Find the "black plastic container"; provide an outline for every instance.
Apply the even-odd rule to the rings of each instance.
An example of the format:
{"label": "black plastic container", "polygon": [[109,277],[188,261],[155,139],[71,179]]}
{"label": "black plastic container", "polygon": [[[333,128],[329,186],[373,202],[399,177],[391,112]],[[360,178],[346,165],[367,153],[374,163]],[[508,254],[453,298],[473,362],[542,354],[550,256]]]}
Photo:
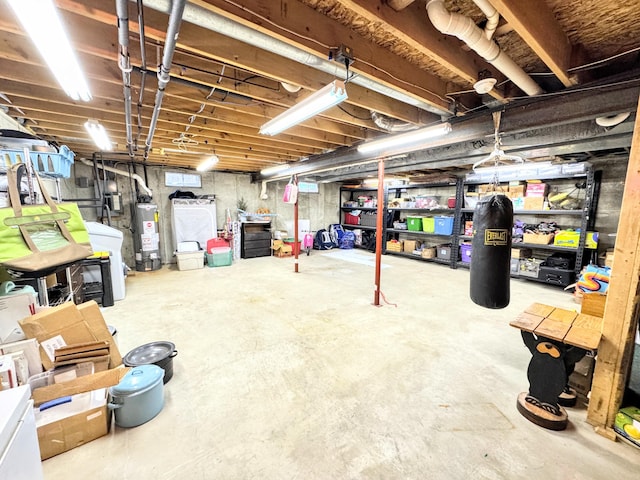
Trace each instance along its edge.
{"label": "black plastic container", "polygon": [[123,363],[127,366],[132,367],[151,364],[156,365],[164,370],[163,384],[165,384],[173,377],[173,359],[178,353],[173,343],[166,341],[157,341],[139,346],[127,353],[123,359]]}

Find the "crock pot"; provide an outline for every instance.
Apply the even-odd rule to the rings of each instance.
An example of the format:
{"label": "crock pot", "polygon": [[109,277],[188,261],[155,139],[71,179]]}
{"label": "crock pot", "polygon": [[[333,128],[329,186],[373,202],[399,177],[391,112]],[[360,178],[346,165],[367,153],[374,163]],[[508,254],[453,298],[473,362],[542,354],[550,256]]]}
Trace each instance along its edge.
{"label": "crock pot", "polygon": [[166,383],[173,377],[173,359],[178,353],[173,343],[166,341],[157,341],[139,346],[127,353],[123,359],[123,363],[127,366],[133,367],[141,365],[146,365],[153,364],[158,366],[164,370],[164,375],[163,382]]}
{"label": "crock pot", "polygon": [[132,368],[117,385],[110,387],[109,391],[111,398],[108,407],[114,411],[116,425],[123,427],[134,427],[147,422],[153,418],[162,410],[164,403],[164,385],[162,380],[164,373],[163,369],[155,365],[143,365]]}

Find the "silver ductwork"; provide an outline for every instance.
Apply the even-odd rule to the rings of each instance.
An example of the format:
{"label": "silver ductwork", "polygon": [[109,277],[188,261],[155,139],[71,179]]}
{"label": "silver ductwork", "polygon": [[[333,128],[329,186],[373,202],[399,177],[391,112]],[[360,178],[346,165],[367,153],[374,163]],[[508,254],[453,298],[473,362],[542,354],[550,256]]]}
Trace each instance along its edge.
{"label": "silver ductwork", "polygon": [[186,0],[174,0],[171,5],[171,9],[169,15],[169,20],[165,40],[162,62],[158,69],[158,83],[152,116],[147,137],[145,143],[145,147],[144,160],[148,157],[160,112],[165,89],[170,80],[170,69],[178,38],[179,31],[185,8]]}
{"label": "silver ductwork", "polygon": [[133,156],[133,141],[131,117],[131,85],[130,81],[132,68],[130,63],[129,50],[129,31],[128,4],[128,0],[116,0],[117,23],[118,27],[119,55],[119,67],[122,73],[125,117],[125,121],[127,148],[130,156]]}
{"label": "silver ductwork", "polygon": [[[467,44],[472,49],[501,72],[529,96],[537,95],[543,92],[540,86],[532,80],[530,76],[502,51],[494,41],[489,39],[481,29],[476,26],[472,19],[460,14],[449,12],[446,8],[443,0],[428,0],[426,6],[428,15],[435,28],[442,33],[455,36]],[[485,4],[479,0],[478,4]]]}

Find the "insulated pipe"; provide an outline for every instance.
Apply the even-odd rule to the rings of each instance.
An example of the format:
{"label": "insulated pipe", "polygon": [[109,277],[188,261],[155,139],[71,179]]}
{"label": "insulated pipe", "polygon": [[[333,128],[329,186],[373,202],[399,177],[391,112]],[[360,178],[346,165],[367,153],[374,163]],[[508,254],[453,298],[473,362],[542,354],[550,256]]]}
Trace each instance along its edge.
{"label": "insulated pipe", "polygon": [[541,94],[543,90],[516,63],[501,50],[495,42],[487,38],[482,30],[476,26],[472,19],[456,13],[449,12],[444,5],[444,0],[428,0],[426,6],[428,15],[435,28],[442,33],[455,36],[466,43],[472,49],[500,71],[529,96]]}
{"label": "insulated pipe", "polygon": [[[95,166],[106,171],[114,173],[119,175],[123,175],[134,179],[143,190],[151,197],[153,195],[151,190],[147,186],[144,181],[140,176],[136,174],[132,174],[126,171],[121,170],[103,165],[96,162]],[[94,163],[91,162],[84,158],[80,158],[79,161],[84,164],[89,166],[94,167]]]}
{"label": "insulated pipe", "polygon": [[155,99],[153,112],[145,145],[144,160],[148,157],[160,112],[165,89],[170,79],[170,69],[177,42],[180,27],[185,7],[186,0],[174,0],[171,6],[171,10],[169,14],[169,20],[165,40],[162,62],[159,67],[157,75],[158,79],[158,86]]}
{"label": "insulated pipe", "polygon": [[[330,61],[318,56],[313,55],[301,49],[271,37],[192,3],[188,3],[184,10],[183,20],[187,22],[256,47],[319,70],[339,78],[345,78],[345,67],[338,62]],[[452,113],[444,109],[440,109],[362,75],[357,75],[349,80],[350,83],[359,85],[386,96],[433,113],[440,115]],[[144,0],[144,6],[167,14],[171,3],[170,0]]]}
{"label": "insulated pipe", "polygon": [[133,156],[133,142],[131,116],[131,91],[130,76],[132,69],[128,50],[129,44],[129,31],[128,4],[127,0],[116,0],[117,23],[118,27],[119,55],[119,67],[122,71],[125,117],[125,122],[127,145],[128,150],[131,157]]}
{"label": "insulated pipe", "polygon": [[379,113],[374,111],[370,111],[372,121],[380,128],[388,132],[401,132],[413,130],[417,129],[419,125],[416,125],[410,122],[405,122]]}
{"label": "insulated pipe", "polygon": [[472,0],[481,10],[487,18],[487,21],[484,28],[484,33],[487,39],[492,39],[498,25],[500,16],[497,10],[486,0]]}

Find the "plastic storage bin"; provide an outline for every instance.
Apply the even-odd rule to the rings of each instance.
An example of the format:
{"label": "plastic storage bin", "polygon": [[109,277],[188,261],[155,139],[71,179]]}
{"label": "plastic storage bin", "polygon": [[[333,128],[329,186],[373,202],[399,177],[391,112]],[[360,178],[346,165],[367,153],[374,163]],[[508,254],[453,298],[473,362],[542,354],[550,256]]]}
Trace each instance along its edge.
{"label": "plastic storage bin", "polygon": [[407,219],[407,226],[409,231],[421,231],[423,230],[422,223],[422,217],[416,217],[408,216]]}
{"label": "plastic storage bin", "polygon": [[211,253],[206,253],[207,264],[209,267],[213,267],[228,266],[232,264],[232,252],[230,247],[215,247],[217,248],[212,248]]}
{"label": "plastic storage bin", "polygon": [[449,216],[435,216],[435,233],[442,235],[451,235],[453,230],[453,217]]}
{"label": "plastic storage bin", "polygon": [[[30,151],[29,156],[34,169],[40,174],[61,178],[69,178],[71,175],[71,166],[74,162],[74,154],[67,146],[61,145],[59,152],[52,152]],[[24,163],[26,159],[23,150],[5,149],[0,149],[0,166],[8,167],[14,164]]]}
{"label": "plastic storage bin", "polygon": [[190,252],[176,253],[178,268],[180,271],[197,269],[204,268],[204,252],[201,250],[194,252]]}
{"label": "plastic storage bin", "polygon": [[460,245],[461,257],[461,261],[464,263],[470,263],[471,261],[471,256],[472,244],[470,243],[463,243]]}
{"label": "plastic storage bin", "polygon": [[435,219],[432,217],[423,217],[422,220],[422,230],[427,233],[434,233],[435,231]]}

